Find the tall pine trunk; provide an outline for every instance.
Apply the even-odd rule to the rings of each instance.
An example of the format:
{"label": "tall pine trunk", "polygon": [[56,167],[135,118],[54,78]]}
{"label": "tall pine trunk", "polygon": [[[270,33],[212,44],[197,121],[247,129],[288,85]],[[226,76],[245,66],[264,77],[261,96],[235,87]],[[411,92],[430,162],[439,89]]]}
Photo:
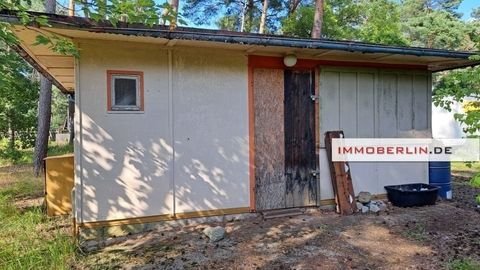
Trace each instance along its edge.
{"label": "tall pine trunk", "polygon": [[268,4],[269,6],[268,0],[264,0],[263,5],[262,13],[260,22],[259,31],[260,34],[263,34],[265,31],[266,18],[268,9]]}
{"label": "tall pine trunk", "polygon": [[252,0],[247,0],[247,8],[246,13],[247,15],[245,27],[246,32],[251,32],[253,27],[254,11],[254,1]]}
{"label": "tall pine trunk", "polygon": [[178,11],[179,0],[171,0],[170,4],[174,13],[174,17],[172,21],[170,23],[170,29],[173,30],[177,27]]}
{"label": "tall pine trunk", "polygon": [[321,38],[322,32],[323,21],[324,5],[324,0],[316,0],[315,8],[314,21],[311,36],[313,38]]}
{"label": "tall pine trunk", "polygon": [[[44,164],[43,159],[46,157],[48,149],[48,142],[50,126],[51,116],[52,88],[52,83],[48,79],[43,76],[40,76],[40,89],[38,109],[38,124],[36,140],[35,144],[34,163],[34,175],[38,177],[44,168]],[[45,13],[55,13],[56,7],[56,0],[45,0]]]}
{"label": "tall pine trunk", "polygon": [[34,167],[34,174],[38,177],[44,168],[44,164],[43,160],[47,155],[49,134],[51,118],[52,87],[52,83],[48,79],[41,75],[40,80],[40,91],[38,109],[38,124],[36,140],[35,144]]}
{"label": "tall pine trunk", "polygon": [[75,0],[69,0],[69,3],[68,16],[75,16]]}

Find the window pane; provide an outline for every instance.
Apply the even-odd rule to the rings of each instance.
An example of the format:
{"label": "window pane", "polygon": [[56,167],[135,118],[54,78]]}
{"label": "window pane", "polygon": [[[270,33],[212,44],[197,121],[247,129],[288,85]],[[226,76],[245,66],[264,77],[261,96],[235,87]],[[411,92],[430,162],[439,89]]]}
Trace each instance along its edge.
{"label": "window pane", "polygon": [[136,106],[137,104],[136,81],[135,79],[121,78],[115,78],[114,81],[115,100],[115,105],[132,106]]}

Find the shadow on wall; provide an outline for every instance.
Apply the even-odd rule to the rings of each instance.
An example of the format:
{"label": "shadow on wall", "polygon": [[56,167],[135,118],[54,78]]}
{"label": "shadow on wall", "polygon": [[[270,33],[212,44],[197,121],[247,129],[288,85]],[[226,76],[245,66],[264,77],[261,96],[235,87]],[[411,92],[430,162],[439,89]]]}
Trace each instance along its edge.
{"label": "shadow on wall", "polygon": [[[181,150],[174,152],[168,139],[146,135],[128,129],[122,134],[110,134],[84,113],[82,117],[83,124],[82,135],[83,149],[81,159],[83,182],[82,214],[84,222],[130,218],[146,216],[171,214],[175,211],[173,193],[175,188],[175,199],[177,203],[176,213],[249,206],[241,203],[249,201],[248,184],[248,138],[233,137],[227,141],[212,138],[207,144],[203,138],[201,148],[209,149],[210,155],[195,155],[197,145],[190,140],[175,140],[175,147]],[[175,171],[172,170],[175,155]],[[175,186],[172,179],[175,173]]]}

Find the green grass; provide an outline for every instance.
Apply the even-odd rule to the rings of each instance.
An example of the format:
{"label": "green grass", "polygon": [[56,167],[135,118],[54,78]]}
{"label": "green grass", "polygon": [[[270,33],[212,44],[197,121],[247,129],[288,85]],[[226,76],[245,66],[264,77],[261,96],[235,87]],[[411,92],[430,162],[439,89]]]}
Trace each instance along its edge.
{"label": "green grass", "polygon": [[416,224],[415,227],[407,229],[406,230],[402,232],[403,236],[412,240],[419,241],[421,242],[427,240],[428,238],[428,236],[426,232],[425,225],[423,224]]}
{"label": "green grass", "polygon": [[451,261],[448,265],[447,269],[452,270],[476,270],[480,269],[480,262],[472,260],[467,258],[468,259],[458,259]]}
{"label": "green grass", "polygon": [[469,163],[463,162],[451,162],[451,168],[452,172],[461,172],[476,173],[480,173],[480,162],[473,162]]}
{"label": "green grass", "polygon": [[71,232],[71,225],[68,217],[57,217],[51,218],[46,216],[38,199],[43,195],[43,180],[32,176],[31,167],[24,166],[14,172],[0,172],[0,269],[69,269],[72,262],[75,258],[75,244]]}
{"label": "green grass", "polygon": [[[23,149],[18,149],[11,153],[7,153],[6,143],[3,140],[0,144],[0,152],[4,153],[0,157],[0,167],[10,166],[15,165],[24,165],[33,163],[33,156],[34,150],[33,148]],[[70,153],[73,153],[73,145],[64,144],[50,143],[48,149],[48,156],[53,156],[62,155]]]}

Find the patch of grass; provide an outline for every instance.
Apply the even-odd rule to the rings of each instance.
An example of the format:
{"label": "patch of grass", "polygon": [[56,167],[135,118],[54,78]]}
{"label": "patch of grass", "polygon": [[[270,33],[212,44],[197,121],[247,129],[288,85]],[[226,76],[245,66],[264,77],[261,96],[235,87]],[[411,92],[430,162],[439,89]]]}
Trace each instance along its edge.
{"label": "patch of grass", "polygon": [[65,144],[60,144],[52,143],[49,145],[48,152],[48,156],[54,156],[67,154],[75,152],[74,151],[73,145]]}
{"label": "patch of grass", "polygon": [[[71,260],[75,258],[75,252],[76,248],[71,233],[70,221],[68,217],[58,217],[50,218],[46,216],[42,209],[41,205],[31,205],[21,209],[16,206],[16,202],[26,198],[33,198],[41,196],[43,192],[43,180],[33,177],[31,172],[28,168],[24,171],[18,171],[14,173],[6,173],[0,174],[0,210],[0,269],[69,269]],[[10,181],[3,181],[6,177],[11,177]]]}
{"label": "patch of grass", "polygon": [[451,162],[451,168],[452,172],[468,172],[473,173],[480,172],[480,162]]}
{"label": "patch of grass", "polygon": [[470,259],[466,258],[467,259],[457,259],[450,262],[449,263],[447,267],[447,269],[452,270],[476,270],[480,269],[480,262]]}
{"label": "patch of grass", "polygon": [[[34,150],[33,148],[23,149],[19,149],[12,151],[8,149],[6,144],[0,142],[0,152],[2,153],[0,156],[0,167],[4,167],[6,166],[32,164],[33,160],[33,156]],[[53,156],[62,155],[66,154],[73,153],[74,149],[73,150],[73,145],[65,144],[58,144],[54,142],[49,144],[48,151],[48,156]]]}
{"label": "patch of grass", "polygon": [[425,227],[423,224],[414,224],[416,225],[412,228],[406,229],[403,233],[404,237],[405,237],[412,240],[419,241],[423,241],[427,240],[427,235]]}

